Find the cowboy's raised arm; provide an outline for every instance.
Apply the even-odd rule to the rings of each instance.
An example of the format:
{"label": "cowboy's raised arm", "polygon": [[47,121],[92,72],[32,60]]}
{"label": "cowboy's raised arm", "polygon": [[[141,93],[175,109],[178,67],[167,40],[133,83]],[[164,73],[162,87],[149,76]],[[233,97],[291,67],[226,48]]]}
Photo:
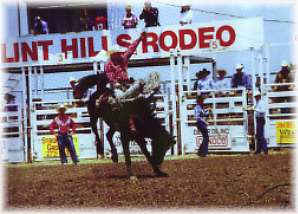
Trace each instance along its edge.
{"label": "cowboy's raised arm", "polygon": [[142,32],[139,38],[132,43],[128,48],[128,49],[124,54],[123,56],[125,61],[128,61],[135,51],[137,47],[141,41],[145,36],[146,33],[144,32]]}

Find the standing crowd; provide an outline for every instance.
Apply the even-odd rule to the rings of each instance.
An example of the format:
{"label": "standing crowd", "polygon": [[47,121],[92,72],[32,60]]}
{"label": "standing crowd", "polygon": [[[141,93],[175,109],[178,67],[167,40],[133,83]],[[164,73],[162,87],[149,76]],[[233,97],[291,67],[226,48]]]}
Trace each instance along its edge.
{"label": "standing crowd", "polygon": [[[145,27],[154,27],[161,26],[159,19],[159,11],[157,7],[153,7],[150,1],[145,1],[143,9],[139,16],[133,13],[131,5],[125,5],[125,14],[122,20],[121,19],[121,24],[124,29],[130,29],[137,28],[139,20],[143,20]],[[100,30],[107,29],[107,16],[99,15],[92,19],[85,11],[81,13],[79,20],[79,31],[83,31]],[[35,16],[33,22],[33,27],[31,30],[31,34],[35,35],[42,34],[46,34],[50,33],[50,29],[46,20],[40,16]],[[186,3],[181,3],[180,17],[178,23],[182,26],[189,24],[192,24],[193,15],[190,4]]]}

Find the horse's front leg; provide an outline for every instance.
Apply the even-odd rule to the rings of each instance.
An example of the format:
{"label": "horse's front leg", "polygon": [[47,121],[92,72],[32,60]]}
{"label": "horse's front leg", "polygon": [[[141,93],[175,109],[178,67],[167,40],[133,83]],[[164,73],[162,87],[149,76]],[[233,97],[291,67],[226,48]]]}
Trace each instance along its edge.
{"label": "horse's front leg", "polygon": [[116,130],[112,127],[111,126],[109,130],[106,135],[106,136],[110,145],[112,155],[111,156],[112,161],[116,163],[118,162],[118,155],[117,150],[113,142],[113,136]]}
{"label": "horse's front leg", "polygon": [[129,146],[129,138],[126,136],[128,135],[122,134],[124,132],[121,132],[121,139],[123,148],[123,152],[125,157],[125,162],[127,170],[128,175],[131,180],[135,180],[137,179],[136,176],[135,177],[132,171],[131,162],[131,160]]}
{"label": "horse's front leg", "polygon": [[98,133],[97,126],[98,117],[97,117],[93,115],[91,116],[90,117],[91,128],[95,136],[96,146],[97,155],[97,159],[103,159],[104,157],[104,151],[103,144],[100,138]]}
{"label": "horse's front leg", "polygon": [[140,147],[142,152],[145,156],[148,161],[152,167],[153,170],[156,176],[160,177],[164,177],[168,176],[168,174],[160,170],[159,166],[156,164],[152,158],[152,157],[148,150],[146,146],[146,142],[144,138],[138,137],[136,140],[136,141]]}

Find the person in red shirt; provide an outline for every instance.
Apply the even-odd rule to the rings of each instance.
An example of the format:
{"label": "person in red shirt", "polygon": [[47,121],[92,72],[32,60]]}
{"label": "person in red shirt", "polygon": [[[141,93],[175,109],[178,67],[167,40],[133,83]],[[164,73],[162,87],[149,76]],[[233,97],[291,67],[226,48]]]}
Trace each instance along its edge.
{"label": "person in red shirt", "polygon": [[[119,46],[115,46],[111,48],[107,51],[108,58],[108,62],[106,64],[104,68],[104,71],[108,79],[109,83],[113,84],[112,85],[112,88],[117,88],[114,86],[119,85],[123,87],[123,88],[127,88],[126,93],[122,93],[122,95],[117,95],[117,93],[115,93],[116,98],[119,99],[124,98],[121,96],[129,96],[139,89],[142,85],[142,81],[135,81],[129,88],[128,85],[130,82],[127,71],[128,69],[128,64],[129,60],[136,50],[137,47],[146,35],[146,32],[142,32],[139,38],[132,43],[125,52],[122,47],[121,49]],[[130,127],[131,131],[135,131],[136,130],[135,125],[135,117],[134,115],[130,115],[129,122],[130,120]]]}
{"label": "person in red shirt", "polygon": [[95,23],[94,27],[93,25],[93,30],[106,30],[107,28],[107,18],[104,16],[96,16],[94,24]]}
{"label": "person in red shirt", "polygon": [[[58,116],[56,116],[53,120],[50,125],[50,131],[52,135],[56,136],[56,138],[58,142],[59,154],[62,165],[66,164],[67,162],[67,158],[65,152],[65,147],[69,150],[72,160],[75,165],[79,162],[75,149],[73,142],[72,136],[70,130],[72,130],[73,135],[76,131],[75,123],[71,117],[65,114],[66,110],[66,108],[64,105],[60,105],[57,110],[58,112]],[[59,129],[57,133],[56,134],[55,129]]]}
{"label": "person in red shirt", "polygon": [[145,37],[146,33],[144,32],[143,32],[140,37],[131,44],[125,52],[123,48],[122,48],[118,46],[115,46],[108,50],[109,59],[105,66],[104,71],[110,83],[114,85],[117,83],[124,84],[128,82],[129,82],[128,73],[127,74],[128,64],[129,60],[134,53],[137,47],[144,37]]}

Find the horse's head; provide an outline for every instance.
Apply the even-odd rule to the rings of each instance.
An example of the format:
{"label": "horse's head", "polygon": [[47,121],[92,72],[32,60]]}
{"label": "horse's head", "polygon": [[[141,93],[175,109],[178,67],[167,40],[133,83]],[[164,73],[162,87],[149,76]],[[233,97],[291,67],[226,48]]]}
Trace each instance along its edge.
{"label": "horse's head", "polygon": [[78,80],[73,90],[74,92],[74,98],[77,99],[81,99],[86,93],[88,89],[96,85],[97,85],[99,91],[100,91],[104,89],[108,81],[106,76],[104,75],[106,74],[97,74],[93,75],[89,75],[82,78]]}
{"label": "horse's head", "polygon": [[163,128],[165,127],[160,127],[160,129],[158,132],[157,136],[153,137],[152,140],[152,158],[155,164],[157,165],[161,165],[163,161],[167,151],[173,146],[176,142],[172,136]]}

